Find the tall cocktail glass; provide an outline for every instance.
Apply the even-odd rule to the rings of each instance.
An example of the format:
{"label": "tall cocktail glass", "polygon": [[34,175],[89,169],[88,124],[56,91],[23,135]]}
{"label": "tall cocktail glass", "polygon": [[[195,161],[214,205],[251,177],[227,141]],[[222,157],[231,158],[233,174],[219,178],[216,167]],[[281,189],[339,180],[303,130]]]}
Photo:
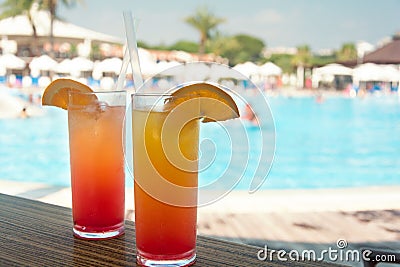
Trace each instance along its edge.
{"label": "tall cocktail glass", "polygon": [[177,106],[169,103],[174,103],[173,97],[167,94],[137,93],[133,97],[132,103],[133,113],[132,117],[133,141],[135,214],[137,261],[140,265],[151,266],[184,266],[189,265],[195,261],[197,207],[198,161],[199,126],[199,102],[195,100],[185,102]]}
{"label": "tall cocktail glass", "polygon": [[99,239],[115,237],[124,233],[125,193],[124,142],[124,124],[126,100],[126,92],[118,91],[83,93],[70,91],[69,96],[68,116],[69,136],[71,178],[72,196],[73,230],[75,236],[87,239]]}

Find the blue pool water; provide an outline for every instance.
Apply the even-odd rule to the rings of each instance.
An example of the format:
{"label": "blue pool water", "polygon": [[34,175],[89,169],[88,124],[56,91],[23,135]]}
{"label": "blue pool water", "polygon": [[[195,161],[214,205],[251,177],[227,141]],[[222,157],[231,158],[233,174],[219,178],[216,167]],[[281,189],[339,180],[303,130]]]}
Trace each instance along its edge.
{"label": "blue pool water", "polygon": [[288,99],[280,98],[270,102],[274,113],[277,132],[277,146],[275,162],[265,187],[270,188],[323,188],[386,185],[400,185],[400,104],[397,97],[370,97],[365,99],[329,98],[322,104],[316,104],[313,98],[298,99],[294,98]]}
{"label": "blue pool water", "polygon": [[[314,98],[310,97],[289,98],[285,97],[277,97],[269,98],[269,103],[275,120],[276,140],[275,158],[269,174],[261,189],[309,188],[325,188],[388,185],[400,185],[400,104],[397,96],[387,96],[381,97],[372,96],[362,99],[352,99],[340,97],[329,97],[321,104],[316,103]],[[70,182],[68,144],[67,113],[56,108],[46,107],[46,115],[27,119],[16,119],[0,120],[0,179],[43,182],[53,185],[69,186]],[[233,161],[228,169],[232,177],[244,176],[235,189],[247,189],[257,166],[266,162],[257,162],[261,146],[257,140],[261,133],[271,137],[274,133],[273,128],[261,126],[261,128],[247,127],[248,141],[239,142],[233,138],[235,145],[239,147]],[[203,160],[213,163],[201,175],[201,183],[206,184],[212,181],[211,177],[217,177],[226,170],[231,154],[227,129],[209,124],[202,128],[202,139],[208,139],[201,146]],[[228,130],[235,132],[234,125],[227,125]],[[209,155],[209,149],[216,153],[214,158]],[[130,176],[127,183],[132,184]],[[246,169],[241,168],[245,163]]]}

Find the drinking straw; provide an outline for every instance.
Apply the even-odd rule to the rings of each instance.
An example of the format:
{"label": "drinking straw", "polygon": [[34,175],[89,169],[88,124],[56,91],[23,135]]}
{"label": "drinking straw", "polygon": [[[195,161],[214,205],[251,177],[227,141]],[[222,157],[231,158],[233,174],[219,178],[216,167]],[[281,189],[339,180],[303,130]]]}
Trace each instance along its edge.
{"label": "drinking straw", "polygon": [[116,85],[114,86],[114,90],[122,90],[126,78],[126,74],[128,67],[129,63],[129,59],[128,48],[126,48],[124,54],[122,63],[119,76],[118,77]]}
{"label": "drinking straw", "polygon": [[142,86],[143,82],[140,65],[138,53],[136,34],[135,32],[133,20],[133,16],[131,12],[124,11],[123,14],[126,34],[128,47],[128,51],[130,56],[130,62],[131,64],[134,81],[134,90],[136,90]]}
{"label": "drinking straw", "polygon": [[[132,119],[131,104],[130,106],[131,95],[135,93],[143,84],[143,82],[139,59],[138,52],[136,34],[134,25],[133,20],[133,16],[131,12],[124,11],[123,13],[125,29],[127,41],[127,45],[122,66],[127,69],[129,61],[131,65],[134,83],[133,90],[128,90],[126,99],[127,103],[126,114],[126,136],[132,136],[132,126],[131,128]],[[128,171],[133,179],[134,176],[132,171],[133,169],[133,149],[132,138],[128,138],[126,144],[125,158],[128,167]]]}

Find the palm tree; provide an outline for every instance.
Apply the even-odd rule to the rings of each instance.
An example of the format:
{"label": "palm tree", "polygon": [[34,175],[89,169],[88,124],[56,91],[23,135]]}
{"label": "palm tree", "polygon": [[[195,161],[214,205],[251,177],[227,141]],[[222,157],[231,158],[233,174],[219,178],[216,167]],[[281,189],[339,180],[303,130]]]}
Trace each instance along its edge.
{"label": "palm tree", "polygon": [[199,53],[203,54],[205,51],[205,47],[208,39],[211,35],[211,31],[217,27],[217,26],[225,21],[225,19],[214,16],[206,7],[202,7],[197,9],[195,15],[185,18],[185,22],[194,28],[199,31],[200,35],[199,49]]}
{"label": "palm tree", "polygon": [[311,66],[311,64],[312,56],[310,48],[308,45],[302,45],[297,47],[297,52],[292,59],[291,63],[293,67],[297,68],[296,69],[298,81],[298,86],[304,87],[305,73],[304,69]]}
{"label": "palm tree", "polygon": [[356,47],[354,43],[347,43],[343,44],[340,50],[336,52],[336,57],[339,62],[343,62],[355,60],[357,59],[357,51]]}
{"label": "palm tree", "polygon": [[31,46],[31,53],[34,55],[38,54],[37,53],[37,30],[35,25],[33,22],[33,18],[30,11],[31,10],[33,5],[36,1],[34,0],[7,0],[1,4],[0,8],[4,10],[2,12],[0,15],[0,19],[11,17],[14,17],[20,15],[26,15],[32,27],[33,33],[32,35],[33,39]]}
{"label": "palm tree", "polygon": [[50,34],[49,38],[50,38],[51,49],[53,49],[54,39],[53,29],[54,25],[54,21],[57,16],[57,7],[58,7],[60,3],[69,8],[74,6],[79,2],[83,2],[83,0],[36,0],[38,3],[40,8],[43,9],[48,10],[50,13]]}
{"label": "palm tree", "polygon": [[293,57],[292,62],[291,62],[293,66],[298,67],[296,66],[301,66],[305,67],[310,66],[312,57],[311,51],[309,46],[307,45],[302,45],[297,47],[297,52],[295,56]]}

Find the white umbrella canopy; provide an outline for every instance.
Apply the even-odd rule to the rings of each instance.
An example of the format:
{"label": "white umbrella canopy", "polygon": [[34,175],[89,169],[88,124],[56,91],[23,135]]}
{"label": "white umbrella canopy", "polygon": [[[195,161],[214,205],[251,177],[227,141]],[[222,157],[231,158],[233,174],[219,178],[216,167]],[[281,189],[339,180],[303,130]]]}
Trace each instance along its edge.
{"label": "white umbrella canopy", "polygon": [[86,58],[82,57],[75,57],[77,58],[69,59],[65,59],[56,65],[53,69],[55,72],[60,73],[70,74],[74,76],[79,77],[80,76],[80,72],[85,71],[89,71],[93,70],[94,62]]}
{"label": "white umbrella canopy", "polygon": [[148,61],[156,63],[156,58],[147,50],[143,48],[138,48],[138,55],[141,63],[143,61]]}
{"label": "white umbrella canopy", "polygon": [[329,64],[322,67],[316,68],[314,71],[315,74],[324,75],[352,75],[353,73],[353,69],[351,68],[346,67],[340,64],[332,63],[333,64]]}
{"label": "white umbrella canopy", "polygon": [[69,58],[65,59],[56,65],[53,70],[57,73],[69,73],[73,70],[72,69],[71,59],[67,59]]}
{"label": "white umbrella canopy", "polygon": [[390,82],[399,81],[399,75],[393,67],[384,66],[372,63],[366,63],[361,65],[360,65],[354,69],[353,74],[353,79],[356,81],[375,81]]}
{"label": "white umbrella canopy", "polygon": [[181,83],[191,81],[207,81],[210,77],[210,67],[206,64],[202,62],[194,62],[182,64],[175,61],[169,62],[160,62],[157,64],[159,69],[158,74],[159,77],[167,76],[172,77],[176,82]]}
{"label": "white umbrella canopy", "polygon": [[360,65],[354,69],[353,74],[354,80],[357,81],[379,81],[381,80],[383,76],[381,72],[381,68],[377,65],[373,63],[366,63],[361,65]]}
{"label": "white umbrella canopy", "polygon": [[211,63],[210,76],[210,80],[213,81],[217,82],[221,79],[229,79],[244,80],[248,79],[245,76],[236,70],[225,65],[214,63],[212,65]]}
{"label": "white umbrella canopy", "polygon": [[[140,58],[140,63],[141,71],[144,76],[152,76],[158,73],[158,67],[156,62],[145,60],[141,60]],[[130,65],[129,64],[127,73],[132,73],[132,69]]]}
{"label": "white umbrella canopy", "polygon": [[194,63],[189,63],[185,64],[184,75],[184,81],[204,81],[209,79],[211,74],[210,71],[210,67],[206,64],[202,62],[192,62]]}
{"label": "white umbrella canopy", "polygon": [[353,74],[353,69],[351,68],[346,67],[340,64],[335,63],[331,63],[326,65],[322,67],[316,68],[313,71],[312,76],[313,82],[313,84],[314,82],[316,87],[318,85],[320,81],[327,82],[333,82],[335,78],[335,75],[341,75],[352,76]]}
{"label": "white umbrella canopy", "polygon": [[177,62],[172,61],[166,66],[167,68],[161,74],[166,75],[174,76],[174,79],[179,82],[196,81],[204,81],[209,79],[210,75],[210,67],[206,64],[202,62],[196,62],[181,64]]}
{"label": "white umbrella canopy", "polygon": [[112,57],[114,58],[109,58],[105,59],[102,61],[95,64],[94,63],[93,72],[98,73],[108,72],[115,73],[117,76],[120,72],[122,64],[122,60],[121,59],[117,57]]}
{"label": "white umbrella canopy", "polygon": [[176,61],[168,61],[170,62],[165,61],[161,61],[157,63],[157,66],[156,73],[160,73],[162,77],[163,76],[175,76],[183,69],[181,68],[174,68],[174,67],[182,65],[182,64]]}
{"label": "white umbrella canopy", "polygon": [[275,64],[271,62],[266,62],[266,63],[260,66],[259,69],[260,74],[264,76],[278,76],[282,74],[282,69],[278,66]]}
{"label": "white umbrella canopy", "polygon": [[395,82],[399,82],[400,80],[400,70],[394,66],[392,65],[385,65],[383,66],[382,66],[385,72],[386,78],[388,81]]}
{"label": "white umbrella canopy", "polygon": [[19,69],[24,69],[26,65],[26,62],[22,59],[12,54],[5,54],[1,56],[0,57],[0,66],[7,69],[16,69],[21,70]]}
{"label": "white umbrella canopy", "polygon": [[176,50],[174,51],[172,51],[171,54],[172,57],[179,61],[188,62],[193,61],[193,56],[191,54],[184,51],[180,51]]}
{"label": "white umbrella canopy", "polygon": [[260,73],[260,67],[253,63],[248,61],[242,64],[237,64],[232,68],[238,71],[247,77],[250,78],[250,76],[257,75]]}
{"label": "white umbrella canopy", "polygon": [[[140,63],[141,71],[144,76],[152,76],[156,74],[157,72],[157,65],[155,57],[147,50],[142,48],[138,48],[138,54]],[[130,63],[128,67],[127,73],[132,73],[132,69]]]}
{"label": "white umbrella canopy", "polygon": [[0,76],[3,76],[7,74],[7,69],[2,65],[0,65]]}
{"label": "white umbrella canopy", "polygon": [[76,57],[71,60],[71,65],[74,71],[89,71],[93,70],[94,64],[94,62],[84,57]]}
{"label": "white umbrella canopy", "polygon": [[57,61],[56,61],[47,55],[43,55],[38,57],[33,58],[29,65],[29,67],[31,70],[38,71],[36,70],[48,71],[52,70],[58,65]]}

